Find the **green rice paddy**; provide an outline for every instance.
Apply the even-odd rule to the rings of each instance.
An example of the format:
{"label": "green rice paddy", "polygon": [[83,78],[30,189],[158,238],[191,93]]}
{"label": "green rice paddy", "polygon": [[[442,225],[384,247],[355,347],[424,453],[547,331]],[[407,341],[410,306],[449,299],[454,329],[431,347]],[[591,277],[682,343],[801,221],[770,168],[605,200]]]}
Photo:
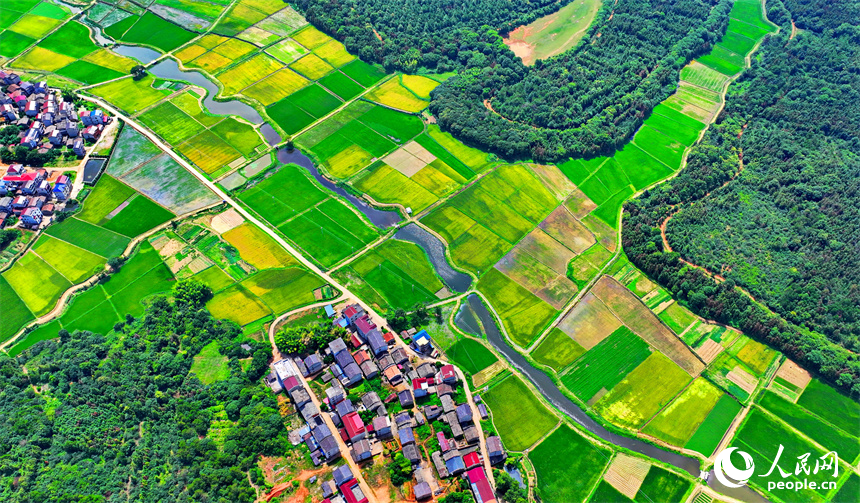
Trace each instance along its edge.
{"label": "green rice paddy", "polygon": [[448,358],[465,372],[474,375],[498,361],[497,357],[481,343],[469,338],[462,338],[444,351]]}
{"label": "green rice paddy", "polygon": [[720,399],[707,415],[704,420],[699,426],[684,447],[700,453],[706,456],[710,456],[716,448],[730,426],[732,422],[742,408],[740,403],[729,395],[722,395]]}
{"label": "green rice paddy", "polygon": [[563,503],[586,500],[591,489],[600,478],[611,456],[611,451],[595,446],[566,424],[562,424],[558,429],[551,434],[529,453],[529,459],[534,466],[538,479],[537,492],[541,500],[550,503]]}
{"label": "green rice paddy", "polygon": [[531,390],[516,375],[510,375],[481,396],[492,412],[492,421],[503,441],[507,450],[519,452],[531,446],[546,434],[558,423],[558,419],[542,404]]}
{"label": "green rice paddy", "polygon": [[587,351],[568,335],[556,327],[554,327],[539,345],[532,351],[531,355],[538,363],[546,365],[558,372],[570,364]]}
{"label": "green rice paddy", "polygon": [[685,500],[685,496],[693,485],[682,477],[659,466],[652,465],[641,485],[636,497],[636,501],[646,501],[650,503],[672,503]]}
{"label": "green rice paddy", "polygon": [[651,353],[649,346],[640,338],[626,327],[622,326],[600,342],[575,362],[568,372],[562,376],[562,383],[571,391],[585,401],[589,400],[603,389],[610,390],[617,384],[623,380],[626,375],[649,357]]}
{"label": "green rice paddy", "polygon": [[817,379],[813,379],[806,387],[803,393],[797,401],[797,405],[802,407],[848,433],[857,433],[857,424],[860,424],[860,404],[826,384]]}

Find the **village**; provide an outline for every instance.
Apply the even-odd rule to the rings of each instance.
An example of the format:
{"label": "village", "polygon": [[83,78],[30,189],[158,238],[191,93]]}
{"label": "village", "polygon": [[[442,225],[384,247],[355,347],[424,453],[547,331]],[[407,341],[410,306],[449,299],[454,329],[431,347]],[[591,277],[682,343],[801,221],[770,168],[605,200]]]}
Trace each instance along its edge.
{"label": "village", "polygon": [[[71,195],[74,181],[66,174],[66,170],[37,167],[25,167],[25,164],[39,164],[47,160],[56,159],[61,154],[83,158],[87,155],[87,148],[100,138],[103,131],[114,120],[101,110],[79,109],[74,103],[65,100],[60,90],[49,88],[46,81],[34,82],[22,81],[18,74],[0,71],[0,82],[6,89],[0,96],[0,119],[4,140],[4,161],[8,153],[19,159],[24,155],[26,162],[10,164],[0,181],[0,228],[18,226],[22,228],[36,230],[50,223],[55,212],[61,210]],[[13,134],[6,133],[9,126],[14,126]]]}
{"label": "village", "polygon": [[335,339],[320,351],[294,355],[275,361],[265,381],[275,393],[285,393],[304,423],[290,432],[291,443],[307,445],[314,465],[335,465],[330,478],[319,482],[324,503],[365,503],[374,500],[366,495],[371,489],[361,476],[375,460],[385,456],[392,458],[411,488],[411,500],[426,501],[444,496],[447,486],[460,487],[457,477],[470,489],[477,503],[496,502],[492,481],[492,466],[503,463],[507,457],[499,436],[484,437],[479,421],[488,419],[488,410],[479,395],[471,395],[458,369],[436,359],[439,354],[426,330],[409,329],[398,336],[376,325],[359,304],[349,304],[338,314],[331,305],[325,306],[325,313],[333,325],[345,328],[349,336]]}

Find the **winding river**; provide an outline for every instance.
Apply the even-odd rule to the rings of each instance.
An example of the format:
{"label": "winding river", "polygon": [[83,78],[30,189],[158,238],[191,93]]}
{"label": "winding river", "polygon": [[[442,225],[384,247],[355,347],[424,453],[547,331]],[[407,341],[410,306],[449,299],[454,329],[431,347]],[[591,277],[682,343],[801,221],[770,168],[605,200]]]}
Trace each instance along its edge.
{"label": "winding river", "polygon": [[449,289],[458,293],[463,293],[467,292],[472,283],[472,277],[467,274],[454,270],[445,258],[445,247],[441,240],[423,228],[414,223],[410,223],[399,230],[394,236],[397,239],[408,241],[418,245],[426,252],[437,273]]}
{"label": "winding river", "polygon": [[[551,379],[543,372],[535,368],[518,352],[510,346],[496,325],[493,316],[486,308],[478,295],[470,294],[455,318],[456,325],[464,331],[475,335],[486,334],[488,342],[533,383],[545,398],[585,429],[607,442],[664,462],[689,473],[696,478],[700,475],[700,462],[696,459],[662,449],[646,442],[614,433],[609,431],[590,417],[576,404],[562,393]],[[748,487],[728,488],[720,483],[708,472],[708,485],[718,492],[749,503],[765,503],[769,501]]]}

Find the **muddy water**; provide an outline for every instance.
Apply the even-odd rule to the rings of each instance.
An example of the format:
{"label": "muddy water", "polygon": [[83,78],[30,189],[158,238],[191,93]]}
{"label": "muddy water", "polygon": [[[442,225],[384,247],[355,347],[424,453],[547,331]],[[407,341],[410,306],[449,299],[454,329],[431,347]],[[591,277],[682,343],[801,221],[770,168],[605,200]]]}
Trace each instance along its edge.
{"label": "muddy water", "polygon": [[[468,296],[454,320],[457,326],[468,333],[477,334],[486,334],[488,342],[503,355],[511,364],[522,372],[537,388],[546,399],[585,429],[607,442],[667,463],[696,477],[701,476],[700,462],[696,459],[665,450],[640,440],[627,437],[610,432],[590,417],[576,404],[564,395],[547,375],[534,367],[518,352],[510,346],[496,325],[493,317],[476,294]],[[709,484],[711,488],[721,493],[749,503],[764,503],[768,501],[759,494],[746,486],[736,489],[724,487],[708,472]]]}

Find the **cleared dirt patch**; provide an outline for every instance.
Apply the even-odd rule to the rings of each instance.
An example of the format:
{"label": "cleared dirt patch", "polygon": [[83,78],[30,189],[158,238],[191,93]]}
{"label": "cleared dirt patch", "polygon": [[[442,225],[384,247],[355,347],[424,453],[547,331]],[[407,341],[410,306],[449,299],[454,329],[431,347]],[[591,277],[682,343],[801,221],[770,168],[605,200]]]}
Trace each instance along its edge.
{"label": "cleared dirt patch", "polygon": [[563,205],[557,208],[542,222],[539,225],[545,232],[574,252],[580,254],[597,242],[592,233],[570,213],[570,211]]}
{"label": "cleared dirt patch", "polygon": [[217,233],[222,234],[240,225],[244,222],[244,219],[235,209],[231,208],[217,215],[213,216],[210,225]]}
{"label": "cleared dirt patch", "polygon": [[537,260],[562,275],[566,274],[568,263],[575,257],[575,253],[571,251],[560,243],[547,234],[541,228],[537,228],[530,233],[517,245],[515,249],[520,249],[528,253]]}
{"label": "cleared dirt patch", "polygon": [[384,158],[382,162],[395,169],[404,175],[411,178],[416,173],[428,164],[411,153],[404,148],[396,150]]}
{"label": "cleared dirt patch", "polygon": [[692,376],[698,376],[704,368],[704,365],[687,346],[674,335],[633,293],[613,278],[608,276],[603,276],[594,287],[593,293],[608,306],[616,316],[653,347],[657,349],[671,359]]}
{"label": "cleared dirt patch", "polygon": [[509,33],[504,42],[516,55],[522,58],[525,65],[533,65],[537,59],[545,59],[562,53],[574,47],[581,40],[599,9],[601,2],[594,0],[574,0],[556,12],[540,18],[527,25],[521,26]]}
{"label": "cleared dirt patch", "polygon": [[645,461],[623,454],[618,454],[613,460],[609,467],[604,475],[604,479],[617,490],[629,498],[633,499],[640,489],[641,485],[649,470],[651,465]]}
{"label": "cleared dirt patch", "polygon": [[732,382],[736,384],[745,391],[750,394],[755,390],[758,381],[754,376],[737,365],[733,370],[728,373],[726,377]]}
{"label": "cleared dirt patch", "polygon": [[160,248],[157,248],[161,256],[166,258],[174,255],[185,247],[185,243],[179,240],[171,239]]}
{"label": "cleared dirt patch", "polygon": [[717,342],[709,338],[695,351],[707,364],[710,364],[724,348]]}
{"label": "cleared dirt patch", "polygon": [[798,387],[801,393],[803,391],[812,378],[810,374],[795,363],[793,361],[786,359],[780,367],[775,377],[779,377]]}
{"label": "cleared dirt patch", "polygon": [[559,325],[560,329],[569,335],[578,343],[588,351],[622,325],[620,321],[593,293],[588,293],[580,301],[564,318]]}

